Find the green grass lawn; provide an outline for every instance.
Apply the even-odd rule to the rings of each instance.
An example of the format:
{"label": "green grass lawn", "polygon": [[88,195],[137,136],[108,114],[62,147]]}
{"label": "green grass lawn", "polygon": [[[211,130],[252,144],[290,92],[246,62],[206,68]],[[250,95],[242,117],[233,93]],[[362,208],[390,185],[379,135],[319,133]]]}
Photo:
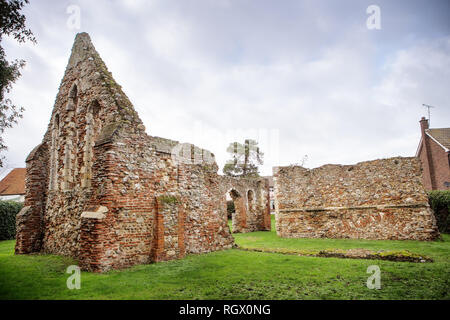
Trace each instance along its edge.
{"label": "green grass lawn", "polygon": [[[65,273],[67,266],[77,263],[73,259],[51,255],[14,255],[14,241],[0,241],[0,299],[450,299],[450,235],[443,235],[444,241],[428,242],[406,241],[374,241],[319,239],[279,239],[274,231],[243,234],[234,234],[237,243],[242,247],[253,248],[263,247],[313,249],[340,248],[360,248],[394,250],[405,250],[431,256],[435,263],[413,263],[370,260],[304,257],[271,253],[252,252],[235,249],[199,255],[191,255],[181,260],[137,266],[124,270],[98,274],[81,272],[81,290],[70,290],[65,286],[69,274]],[[366,287],[368,265],[377,264],[381,270],[381,290],[371,290]]]}
{"label": "green grass lawn", "polygon": [[307,239],[281,238],[276,235],[275,228],[275,220],[272,215],[272,232],[260,232],[233,234],[236,243],[243,248],[271,248],[315,251],[327,249],[353,249],[360,248],[372,250],[401,251],[407,250],[416,253],[429,256],[437,262],[446,263],[450,263],[450,235],[446,234],[442,235],[443,241],[435,241],[431,242],[423,241],[414,241],[376,240],[332,239]]}

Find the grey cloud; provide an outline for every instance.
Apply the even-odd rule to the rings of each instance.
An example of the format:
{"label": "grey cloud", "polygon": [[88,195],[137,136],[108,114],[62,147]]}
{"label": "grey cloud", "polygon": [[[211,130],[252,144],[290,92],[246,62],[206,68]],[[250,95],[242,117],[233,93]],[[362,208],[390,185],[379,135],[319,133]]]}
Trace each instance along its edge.
{"label": "grey cloud", "polygon": [[[307,166],[312,167],[328,163],[351,163],[367,159],[399,155],[409,156],[414,154],[419,139],[418,120],[425,113],[420,104],[426,102],[440,106],[433,111],[432,126],[448,127],[450,119],[449,97],[450,21],[447,1],[376,1],[382,11],[382,30],[372,31],[366,29],[366,9],[373,1],[184,1],[84,1],[41,1],[31,3],[27,9],[30,25],[38,37],[39,44],[24,49],[8,41],[7,50],[13,55],[20,55],[28,61],[28,70],[14,88],[12,98],[28,106],[24,120],[5,137],[11,146],[6,158],[13,165],[22,164],[27,154],[40,140],[45,129],[76,31],[67,29],[65,10],[69,4],[77,4],[81,7],[82,31],[89,32],[98,51],[139,112],[150,134],[196,143],[213,151],[222,166],[226,158],[226,133],[245,128],[278,129],[280,134],[279,163],[265,163],[264,174],[270,174],[272,165],[300,162],[302,155],[309,154]],[[203,123],[204,134],[195,136],[194,123]]]}

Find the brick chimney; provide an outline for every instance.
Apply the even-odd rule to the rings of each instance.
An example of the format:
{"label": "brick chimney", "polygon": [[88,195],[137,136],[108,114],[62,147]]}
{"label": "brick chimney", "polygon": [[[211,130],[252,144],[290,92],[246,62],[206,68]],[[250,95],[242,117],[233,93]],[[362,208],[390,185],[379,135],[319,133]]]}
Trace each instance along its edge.
{"label": "brick chimney", "polygon": [[421,130],[422,137],[424,137],[425,133],[425,130],[429,128],[429,124],[428,120],[424,117],[422,117],[420,121],[418,122],[420,122]]}

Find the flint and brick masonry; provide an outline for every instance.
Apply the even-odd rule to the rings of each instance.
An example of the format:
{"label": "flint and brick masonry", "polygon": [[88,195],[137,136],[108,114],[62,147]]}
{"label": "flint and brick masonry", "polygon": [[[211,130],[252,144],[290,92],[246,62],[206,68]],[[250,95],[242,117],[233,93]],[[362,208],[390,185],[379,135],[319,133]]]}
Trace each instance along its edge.
{"label": "flint and brick masonry", "polygon": [[365,239],[426,240],[436,239],[439,235],[434,215],[428,203],[428,197],[422,182],[422,172],[420,160],[414,157],[409,158],[398,157],[394,158],[362,162],[355,165],[327,165],[310,170],[299,166],[274,167],[274,179],[276,218],[276,227],[278,236],[288,238],[342,238]]}
{"label": "flint and brick masonry", "polygon": [[269,187],[266,178],[240,179],[217,175],[218,168],[212,153],[192,145],[147,135],[143,124],[130,101],[116,82],[93,46],[87,33],[80,33],[76,37],[71,56],[59,89],[49,125],[42,142],[29,155],[26,161],[27,167],[25,206],[17,217],[17,229],[16,254],[40,252],[64,255],[77,258],[82,269],[100,272],[134,265],[182,258],[188,253],[202,253],[231,248],[235,242],[228,227],[226,193],[232,191],[237,209],[233,221],[233,232],[246,232],[270,229]]}

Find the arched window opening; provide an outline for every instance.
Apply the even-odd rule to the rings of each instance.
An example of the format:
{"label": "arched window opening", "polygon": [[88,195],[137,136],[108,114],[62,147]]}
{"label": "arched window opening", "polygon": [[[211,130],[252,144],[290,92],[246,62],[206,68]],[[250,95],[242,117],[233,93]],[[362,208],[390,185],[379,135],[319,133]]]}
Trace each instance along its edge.
{"label": "arched window opening", "polygon": [[75,110],[77,106],[78,102],[78,89],[76,84],[73,84],[69,92],[68,99],[67,107],[66,109],[70,111],[71,110]]}
{"label": "arched window opening", "polygon": [[228,224],[231,232],[234,233],[241,232],[242,219],[241,215],[245,211],[243,199],[238,191],[232,189],[226,193],[226,197],[227,203],[227,212]]}
{"label": "arched window opening", "polygon": [[100,109],[100,105],[98,101],[96,100],[95,100],[91,103],[90,110],[89,110],[92,114],[94,119],[97,119],[99,115]]}
{"label": "arched window opening", "polygon": [[56,114],[53,119],[53,123],[51,135],[50,156],[50,167],[49,190],[57,190],[58,164],[58,160],[59,138],[60,122],[60,118],[59,114]]}
{"label": "arched window opening", "polygon": [[94,99],[90,104],[88,108],[88,112],[86,114],[86,130],[84,138],[84,154],[82,166],[82,171],[83,173],[81,181],[81,188],[90,188],[93,174],[92,167],[93,169],[94,155],[94,148],[95,140],[99,133],[101,129],[101,121],[99,118],[101,107],[98,101]]}

